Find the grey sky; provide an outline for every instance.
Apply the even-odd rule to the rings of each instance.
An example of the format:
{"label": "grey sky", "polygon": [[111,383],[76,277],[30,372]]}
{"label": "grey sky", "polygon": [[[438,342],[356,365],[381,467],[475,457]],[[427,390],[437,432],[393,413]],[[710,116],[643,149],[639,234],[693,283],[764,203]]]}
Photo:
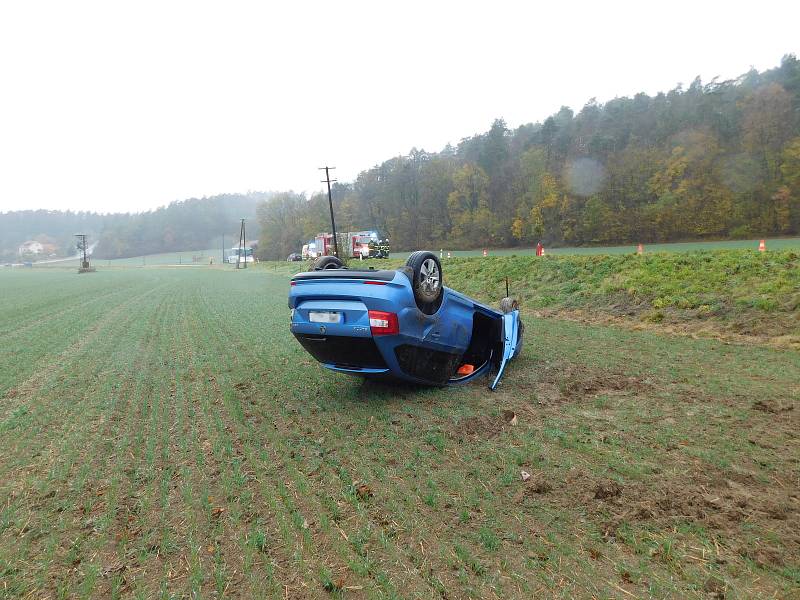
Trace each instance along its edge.
{"label": "grey sky", "polygon": [[181,198],[251,190],[320,190],[318,165],[336,165],[339,179],[351,180],[359,171],[415,147],[432,151],[488,128],[494,118],[503,117],[511,127],[543,119],[565,104],[578,111],[592,96],[601,101],[642,91],[653,94],[700,76],[705,80],[738,76],[752,66],[760,70],[778,65],[783,53],[800,53],[799,2],[582,2],[560,3],[508,2],[305,2],[301,3],[164,1],[32,1],[0,3],[0,211],[27,208],[67,208],[110,212],[146,210]]}

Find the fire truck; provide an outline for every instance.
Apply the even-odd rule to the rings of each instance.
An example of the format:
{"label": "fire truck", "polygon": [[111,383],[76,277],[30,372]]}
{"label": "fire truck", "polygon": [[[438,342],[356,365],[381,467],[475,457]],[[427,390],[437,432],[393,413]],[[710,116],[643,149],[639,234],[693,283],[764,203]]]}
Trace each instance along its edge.
{"label": "fire truck", "polygon": [[324,256],[334,255],[334,246],[333,235],[329,233],[318,233],[315,238],[315,251],[317,257]]}
{"label": "fire truck", "polygon": [[[389,254],[388,239],[381,239],[376,231],[360,231],[343,234],[338,234],[339,250],[342,255],[348,258],[388,258]],[[327,256],[334,255],[334,248],[333,235],[329,233],[320,233],[315,238],[314,244],[316,256]]]}
{"label": "fire truck", "polygon": [[374,246],[378,239],[377,233],[372,231],[364,231],[360,232],[351,232],[347,234],[349,249],[348,256],[355,258],[368,258],[371,256],[370,247],[371,242]]}

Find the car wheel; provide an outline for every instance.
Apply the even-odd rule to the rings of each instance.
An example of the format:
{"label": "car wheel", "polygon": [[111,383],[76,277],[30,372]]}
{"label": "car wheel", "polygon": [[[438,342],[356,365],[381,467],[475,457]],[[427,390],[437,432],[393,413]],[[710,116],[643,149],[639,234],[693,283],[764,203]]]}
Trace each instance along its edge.
{"label": "car wheel", "polygon": [[417,306],[424,314],[432,314],[436,312],[441,304],[443,293],[443,277],[441,263],[434,253],[426,251],[418,251],[411,254],[407,260],[406,264],[412,271],[412,288]]}
{"label": "car wheel", "polygon": [[517,300],[509,297],[504,297],[500,302],[500,307],[501,311],[505,314],[512,312],[514,310],[519,310],[519,304]]}
{"label": "car wheel", "polygon": [[336,256],[324,256],[317,259],[314,263],[313,269],[316,271],[323,270],[340,269],[344,267],[344,263]]}

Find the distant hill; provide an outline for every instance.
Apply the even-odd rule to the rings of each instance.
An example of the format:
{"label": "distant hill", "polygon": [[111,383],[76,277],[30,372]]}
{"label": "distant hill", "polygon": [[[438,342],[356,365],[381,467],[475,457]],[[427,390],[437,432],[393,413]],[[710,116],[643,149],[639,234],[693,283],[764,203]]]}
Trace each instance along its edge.
{"label": "distant hill", "polygon": [[61,256],[72,255],[75,250],[75,233],[87,233],[92,241],[98,241],[94,256],[103,259],[119,258],[175,251],[202,250],[220,245],[223,234],[233,244],[238,236],[241,217],[248,219],[247,229],[248,239],[256,239],[260,233],[256,218],[256,206],[272,196],[270,192],[252,192],[247,194],[228,194],[177,201],[154,210],[141,213],[102,214],[87,212],[29,210],[0,213],[0,260],[12,260],[18,258],[18,249],[25,242],[35,240],[43,243]]}
{"label": "distant hill", "polygon": [[[390,238],[392,248],[503,248],[535,245],[540,239],[547,245],[573,246],[797,235],[800,231],[800,60],[787,54],[778,67],[761,72],[750,70],[734,80],[702,82],[698,77],[689,84],[652,96],[642,93],[601,103],[591,100],[577,112],[565,106],[543,121],[510,128],[498,118],[488,131],[471,136],[436,153],[413,149],[408,155],[394,157],[361,172],[353,183],[338,182],[333,189],[337,227],[342,231],[374,228]],[[327,197],[277,194],[259,212],[262,224],[261,255],[283,258],[316,231],[327,230]],[[542,81],[543,86],[557,85],[558,81]]]}

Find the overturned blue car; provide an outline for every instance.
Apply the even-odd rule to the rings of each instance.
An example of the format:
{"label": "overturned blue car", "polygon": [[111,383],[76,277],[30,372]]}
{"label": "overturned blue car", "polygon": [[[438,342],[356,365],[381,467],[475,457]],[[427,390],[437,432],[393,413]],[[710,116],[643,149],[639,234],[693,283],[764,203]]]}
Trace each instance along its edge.
{"label": "overturned blue car", "polygon": [[292,333],[304,348],[325,367],[338,372],[365,377],[391,379],[436,386],[466,383],[491,373],[490,389],[496,388],[509,361],[520,353],[524,329],[517,301],[507,297],[501,301],[499,311],[444,286],[441,262],[432,252],[421,251],[412,253],[404,267],[396,270],[362,270],[346,268],[338,258],[329,255],[316,260],[313,271],[298,273],[291,280],[289,299]]}

